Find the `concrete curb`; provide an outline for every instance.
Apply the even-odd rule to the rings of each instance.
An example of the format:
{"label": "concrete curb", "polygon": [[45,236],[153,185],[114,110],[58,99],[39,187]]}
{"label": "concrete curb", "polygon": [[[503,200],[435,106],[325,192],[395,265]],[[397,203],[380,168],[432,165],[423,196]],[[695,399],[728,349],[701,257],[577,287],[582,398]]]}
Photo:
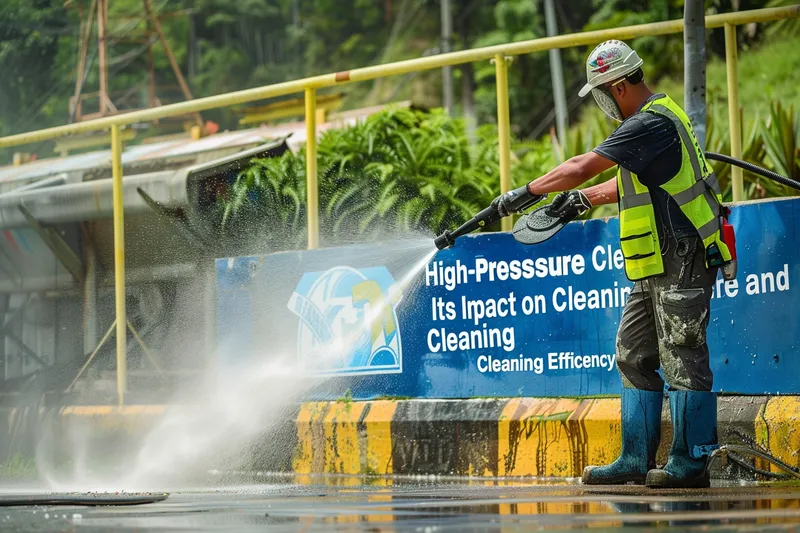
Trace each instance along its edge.
{"label": "concrete curb", "polygon": [[[620,399],[514,398],[510,399],[337,401],[303,403],[264,432],[249,450],[244,466],[252,470],[293,472],[299,474],[512,476],[579,477],[586,465],[612,462],[620,452]],[[171,407],[167,405],[122,407],[75,406],[47,409],[9,409],[2,412],[9,424],[0,424],[0,440],[8,452],[32,450],[39,436],[55,442],[69,442],[69,434],[88,435],[99,455],[116,455],[120,449],[135,449],[135,441],[147,435]],[[800,431],[796,430],[800,414],[800,396],[760,397],[719,397],[718,412],[720,442],[739,442],[742,434],[790,465],[800,467]],[[662,440],[657,462],[666,462],[672,435],[667,401],[662,416]],[[761,459],[754,466],[780,472]]]}
{"label": "concrete curb", "polygon": [[[429,475],[579,477],[586,465],[612,462],[620,452],[620,399],[582,399],[515,398],[503,400],[416,400],[357,402],[319,402],[303,404],[296,421],[297,446],[292,468],[295,473],[312,473]],[[719,399],[718,412],[720,442],[738,442],[737,433],[749,437],[792,466],[800,466],[800,431],[795,430],[800,414],[800,396],[782,397],[723,397]],[[666,462],[672,435],[668,406],[666,401],[662,419],[662,440],[658,462]],[[759,461],[756,466],[769,470],[767,463]]]}

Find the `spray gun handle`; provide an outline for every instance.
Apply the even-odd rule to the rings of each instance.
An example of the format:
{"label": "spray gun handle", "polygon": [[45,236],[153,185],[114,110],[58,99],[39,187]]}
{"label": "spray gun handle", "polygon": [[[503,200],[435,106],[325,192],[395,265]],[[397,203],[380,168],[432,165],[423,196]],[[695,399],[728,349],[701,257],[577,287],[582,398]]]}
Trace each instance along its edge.
{"label": "spray gun handle", "polygon": [[518,214],[526,210],[547,198],[547,193],[544,194],[538,195],[532,197],[524,204],[520,206],[517,210]]}
{"label": "spray gun handle", "polygon": [[470,222],[476,226],[472,229],[482,228],[493,223],[498,221],[502,218],[499,213],[495,205],[491,205],[477,213]]}

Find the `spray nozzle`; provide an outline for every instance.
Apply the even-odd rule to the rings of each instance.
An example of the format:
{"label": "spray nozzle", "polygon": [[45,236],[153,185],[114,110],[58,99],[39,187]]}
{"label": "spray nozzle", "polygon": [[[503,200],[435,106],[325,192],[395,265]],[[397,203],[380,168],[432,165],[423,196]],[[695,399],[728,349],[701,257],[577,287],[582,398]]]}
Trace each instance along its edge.
{"label": "spray nozzle", "polygon": [[450,247],[455,243],[455,239],[498,221],[502,218],[493,204],[481,211],[463,225],[452,231],[447,230],[434,240],[436,247],[440,250]]}
{"label": "spray nozzle", "polygon": [[455,243],[455,238],[452,232],[448,230],[446,231],[434,239],[434,243],[437,249],[441,250],[447,248],[451,246]]}

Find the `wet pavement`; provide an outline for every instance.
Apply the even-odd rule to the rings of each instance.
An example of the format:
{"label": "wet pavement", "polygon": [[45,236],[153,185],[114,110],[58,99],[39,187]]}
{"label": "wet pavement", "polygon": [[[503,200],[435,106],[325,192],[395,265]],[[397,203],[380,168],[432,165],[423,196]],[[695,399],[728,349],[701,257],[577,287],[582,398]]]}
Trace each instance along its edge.
{"label": "wet pavement", "polygon": [[[724,486],[703,490],[658,492],[631,486],[610,488],[582,487],[570,481],[429,479],[397,479],[338,477],[264,477],[245,485],[173,491],[163,501],[142,505],[81,506],[77,505],[6,506],[0,510],[0,528],[4,531],[254,531],[289,532],[340,531],[375,532],[505,532],[599,528],[606,530],[649,530],[655,527],[677,531],[783,531],[800,529],[800,486]],[[69,493],[60,496],[6,487],[0,495],[0,504],[22,495],[33,497],[80,497],[86,493]],[[95,493],[88,495],[91,500],[151,496],[144,493]]]}

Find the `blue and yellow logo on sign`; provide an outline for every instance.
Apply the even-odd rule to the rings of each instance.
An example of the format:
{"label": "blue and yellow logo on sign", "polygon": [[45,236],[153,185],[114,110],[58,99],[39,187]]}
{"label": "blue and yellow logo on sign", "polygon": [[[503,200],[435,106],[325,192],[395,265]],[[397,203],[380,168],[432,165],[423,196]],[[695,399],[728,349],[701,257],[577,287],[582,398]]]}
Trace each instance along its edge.
{"label": "blue and yellow logo on sign", "polygon": [[322,272],[306,273],[299,282],[288,303],[289,310],[299,318],[297,354],[309,371],[324,374],[377,374],[402,372],[402,351],[399,326],[395,309],[401,296],[389,271],[384,267],[357,269],[341,266]]}

